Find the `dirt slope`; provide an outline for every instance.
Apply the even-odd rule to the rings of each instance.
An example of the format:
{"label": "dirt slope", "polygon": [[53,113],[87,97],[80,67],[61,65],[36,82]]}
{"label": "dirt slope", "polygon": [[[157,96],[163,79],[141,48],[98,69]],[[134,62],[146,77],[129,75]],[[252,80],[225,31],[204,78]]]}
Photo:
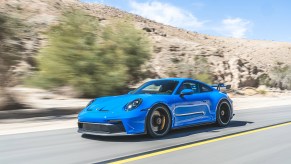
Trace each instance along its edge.
{"label": "dirt slope", "polygon": [[110,20],[115,19],[133,20],[137,28],[144,29],[151,40],[153,47],[153,54],[151,60],[144,65],[143,69],[151,72],[151,78],[167,77],[171,76],[184,77],[192,76],[196,69],[207,69],[205,68],[196,68],[202,64],[197,61],[197,58],[204,58],[212,73],[216,82],[223,82],[230,83],[235,88],[247,86],[257,87],[259,84],[259,77],[263,74],[268,74],[276,62],[280,62],[291,65],[291,43],[239,39],[219,37],[215,37],[187,31],[177,28],[165,25],[110,7],[99,4],[88,4],[82,3],[76,0],[31,0],[27,1],[13,0],[1,0],[0,5],[0,11],[14,17],[20,18],[33,27],[30,36],[22,40],[25,47],[23,61],[13,70],[22,74],[32,69],[34,65],[29,59],[37,54],[38,49],[45,43],[46,39],[42,32],[46,30],[49,26],[58,22],[59,16],[63,14],[64,9],[73,8],[83,9],[102,23],[106,23]]}

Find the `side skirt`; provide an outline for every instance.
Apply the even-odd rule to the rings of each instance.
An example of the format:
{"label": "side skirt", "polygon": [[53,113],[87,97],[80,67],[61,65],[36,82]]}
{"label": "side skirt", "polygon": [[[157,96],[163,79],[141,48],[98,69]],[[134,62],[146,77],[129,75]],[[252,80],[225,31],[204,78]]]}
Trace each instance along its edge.
{"label": "side skirt", "polygon": [[210,122],[200,123],[189,125],[181,126],[177,127],[173,127],[172,130],[181,129],[185,128],[194,127],[205,125],[215,124],[214,123],[216,122],[214,121]]}

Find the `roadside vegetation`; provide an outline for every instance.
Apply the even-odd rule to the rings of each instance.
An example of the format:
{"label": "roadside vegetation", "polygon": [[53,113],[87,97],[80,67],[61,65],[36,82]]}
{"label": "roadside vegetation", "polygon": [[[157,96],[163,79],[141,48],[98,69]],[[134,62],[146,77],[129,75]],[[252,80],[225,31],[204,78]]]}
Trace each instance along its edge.
{"label": "roadside vegetation", "polygon": [[20,41],[20,40],[23,36],[22,31],[28,29],[20,22],[22,21],[15,19],[17,18],[12,18],[3,13],[0,13],[0,78],[1,84],[0,82],[0,87],[4,87],[8,86],[11,81],[12,76],[11,75],[11,66],[13,66],[17,64],[20,60],[23,54],[22,55],[23,46]]}
{"label": "roadside vegetation", "polygon": [[21,20],[14,18],[9,17],[7,14],[0,12],[0,109],[19,108],[21,105],[14,100],[13,96],[8,92],[6,88],[15,85],[15,78],[13,74],[13,67],[20,62],[24,54],[23,53],[24,46],[21,40],[26,36],[24,31],[29,30],[29,27],[24,25]]}
{"label": "roadside vegetation", "polygon": [[283,63],[277,62],[276,64],[271,71],[270,77],[271,79],[270,83],[272,86],[277,87],[281,89],[291,89],[291,69],[290,65],[287,65]]}
{"label": "roadside vegetation", "polygon": [[92,97],[117,94],[123,91],[132,80],[139,79],[142,75],[140,67],[150,56],[151,52],[149,42],[142,31],[136,29],[129,21],[125,22],[113,21],[105,25],[99,23],[96,18],[88,15],[78,10],[65,13],[59,24],[54,26],[47,32],[48,42],[46,46],[41,49],[37,58],[38,70],[27,82],[28,84],[48,89],[52,89],[56,87],[67,86],[73,87],[83,97]]}
{"label": "roadside vegetation", "polygon": [[196,55],[195,60],[194,75],[193,75],[195,79],[197,79],[206,83],[211,84],[213,83],[213,76],[210,70],[210,66],[208,62],[207,58],[206,58],[202,56],[197,56]]}
{"label": "roadside vegetation", "polygon": [[185,61],[182,61],[176,58],[172,58],[171,60],[173,64],[174,62],[174,67],[168,69],[167,74],[170,77],[184,77],[193,78],[202,81],[206,83],[211,84],[213,83],[213,75],[211,71],[210,70],[210,66],[206,57],[202,56],[195,56],[194,61],[194,65],[189,63]]}
{"label": "roadside vegetation", "polygon": [[281,62],[276,62],[273,68],[271,69],[269,74],[264,74],[259,78],[260,84],[265,85],[269,87],[274,87],[282,89],[286,89],[291,90],[291,66],[289,65],[287,65]]}

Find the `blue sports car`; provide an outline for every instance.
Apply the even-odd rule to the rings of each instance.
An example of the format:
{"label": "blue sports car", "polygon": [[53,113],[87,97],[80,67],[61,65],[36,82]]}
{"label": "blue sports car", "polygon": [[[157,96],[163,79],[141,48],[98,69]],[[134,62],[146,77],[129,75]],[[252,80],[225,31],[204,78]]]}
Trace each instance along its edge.
{"label": "blue sports car", "polygon": [[222,84],[212,86],[196,80],[185,78],[168,78],[166,79],[162,79],[149,81],[125,95],[104,97],[94,99],[90,101],[86,108],[81,111],[78,116],[78,132],[86,134],[101,135],[125,135],[148,134],[153,137],[161,137],[167,134],[172,129],[207,123],[215,123],[219,126],[224,126],[228,125],[233,116],[233,110],[232,101],[225,92],[221,92],[219,88],[225,86]]}

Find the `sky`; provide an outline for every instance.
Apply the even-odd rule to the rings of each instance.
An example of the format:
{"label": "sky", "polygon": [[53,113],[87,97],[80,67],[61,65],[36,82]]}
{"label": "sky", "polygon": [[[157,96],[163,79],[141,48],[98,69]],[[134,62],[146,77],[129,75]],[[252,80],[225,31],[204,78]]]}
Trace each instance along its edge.
{"label": "sky", "polygon": [[154,20],[158,22],[192,31],[210,35],[261,40],[269,40],[276,41],[291,42],[291,0],[167,0],[169,1],[163,0],[80,0],[84,2],[101,3],[110,6],[132,13]]}

